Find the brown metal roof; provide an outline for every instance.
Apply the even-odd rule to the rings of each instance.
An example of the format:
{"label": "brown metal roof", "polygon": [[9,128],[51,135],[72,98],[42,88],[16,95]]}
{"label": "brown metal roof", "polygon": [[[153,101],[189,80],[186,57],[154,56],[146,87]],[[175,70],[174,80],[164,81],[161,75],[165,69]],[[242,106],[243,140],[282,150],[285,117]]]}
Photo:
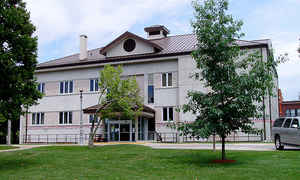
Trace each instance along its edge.
{"label": "brown metal roof", "polygon": [[[185,34],[183,35],[179,35],[164,37],[166,38],[148,40],[141,38],[151,44],[155,44],[157,47],[161,47],[161,51],[153,53],[143,54],[139,54],[127,56],[111,57],[107,57],[99,53],[103,48],[99,48],[93,49],[88,51],[88,58],[85,60],[79,60],[79,53],[73,55],[41,63],[37,65],[37,69],[45,69],[57,67],[73,66],[77,65],[92,64],[111,62],[117,61],[137,59],[150,58],[160,57],[175,56],[184,54],[188,54],[195,50],[197,46],[197,38],[195,34]],[[243,47],[248,48],[259,46],[267,46],[269,41],[270,40],[255,40],[253,41],[237,40],[238,45],[243,48]],[[126,32],[122,36],[128,35],[132,36],[136,36],[132,33]]]}
{"label": "brown metal roof", "polygon": [[[98,104],[99,105],[96,105],[83,109],[83,112],[86,113],[95,113],[97,109],[98,109],[102,106]],[[148,112],[146,113],[154,114],[155,112],[156,111],[152,108],[148,106],[144,105],[143,106],[143,112]]]}

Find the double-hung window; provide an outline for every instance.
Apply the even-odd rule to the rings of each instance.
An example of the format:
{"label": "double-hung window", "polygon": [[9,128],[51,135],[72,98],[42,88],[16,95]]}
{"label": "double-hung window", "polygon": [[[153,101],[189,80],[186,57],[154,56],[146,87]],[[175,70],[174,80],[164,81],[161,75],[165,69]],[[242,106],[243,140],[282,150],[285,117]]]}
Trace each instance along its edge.
{"label": "double-hung window", "polygon": [[154,81],[153,74],[149,74],[148,77],[148,103],[154,103]]}
{"label": "double-hung window", "polygon": [[163,107],[163,121],[172,121],[174,120],[173,116],[174,118],[174,114],[173,107]]}
{"label": "double-hung window", "polygon": [[98,79],[90,79],[90,90],[91,92],[96,91],[100,90],[99,89],[98,84]]}
{"label": "double-hung window", "polygon": [[45,89],[45,83],[39,83],[37,89],[38,87],[38,91],[42,93],[44,93]]}
{"label": "double-hung window", "polygon": [[32,113],[32,123],[33,125],[37,125],[44,124],[44,113],[42,112],[38,112],[36,113]]}
{"label": "double-hung window", "polygon": [[171,87],[172,85],[172,73],[162,73],[162,87]]}
{"label": "double-hung window", "polygon": [[72,124],[72,112],[59,112],[59,124]]}
{"label": "double-hung window", "polygon": [[69,81],[61,81],[60,84],[60,94],[74,93],[73,92],[73,81],[71,80]]}

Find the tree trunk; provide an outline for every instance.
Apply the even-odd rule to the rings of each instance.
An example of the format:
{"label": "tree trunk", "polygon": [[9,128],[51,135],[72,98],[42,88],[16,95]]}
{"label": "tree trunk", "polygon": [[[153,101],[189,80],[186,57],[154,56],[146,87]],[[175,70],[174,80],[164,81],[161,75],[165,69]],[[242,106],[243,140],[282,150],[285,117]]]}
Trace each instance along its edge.
{"label": "tree trunk", "polygon": [[225,151],[225,138],[227,137],[223,136],[221,137],[222,139],[222,160],[226,160]]}
{"label": "tree trunk", "polygon": [[11,145],[11,120],[8,120],[8,124],[7,137],[7,145]]}
{"label": "tree trunk", "polygon": [[214,132],[213,137],[213,152],[217,151],[216,150],[216,138],[215,140],[216,134]]}
{"label": "tree trunk", "polygon": [[90,148],[94,147],[94,133],[92,132],[89,133],[89,138],[88,147]]}

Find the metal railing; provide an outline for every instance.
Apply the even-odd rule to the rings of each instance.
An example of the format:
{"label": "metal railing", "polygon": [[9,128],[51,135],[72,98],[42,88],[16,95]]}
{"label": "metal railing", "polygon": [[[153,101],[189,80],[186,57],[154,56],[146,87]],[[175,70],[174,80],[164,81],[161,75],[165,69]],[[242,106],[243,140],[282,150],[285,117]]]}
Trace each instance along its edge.
{"label": "metal railing", "polygon": [[[75,144],[79,144],[80,140],[80,135],[78,134],[31,134],[27,135],[27,139],[25,135],[22,137],[22,141],[25,145],[25,143],[30,144],[38,143],[39,144],[43,143],[48,144],[60,143]],[[89,135],[88,134],[84,134],[83,137],[84,141],[88,141],[89,137]],[[97,139],[97,136],[94,138]]]}
{"label": "metal railing", "polygon": [[[213,135],[208,138],[202,138],[195,136],[187,135],[181,136],[179,132],[163,132],[149,131],[147,136],[144,135],[140,137],[142,141],[166,142],[174,143],[183,142],[213,142]],[[27,137],[27,142],[25,136],[22,137],[22,142],[31,144],[34,143],[43,143],[47,144],[56,143],[60,143],[79,144],[80,140],[80,134],[28,134]],[[263,141],[263,133],[255,134],[249,133],[245,133],[237,131],[226,137],[226,142],[259,142]],[[96,134],[93,142],[107,142],[108,138],[107,134]],[[88,142],[89,134],[83,134],[84,142]],[[216,142],[221,141],[220,137],[216,135],[215,138]],[[6,140],[4,136],[4,142],[5,144]],[[1,144],[1,138],[0,141]],[[133,136],[134,138],[134,133]]]}
{"label": "metal railing", "polygon": [[[181,136],[180,133],[176,132],[160,132],[159,131],[158,136],[161,139],[157,138],[156,141],[163,142],[170,142],[174,143],[181,142],[213,142],[213,136],[211,136],[208,138],[202,138],[197,136],[185,135]],[[237,131],[226,137],[226,142],[259,142],[263,141],[263,134],[261,133],[255,134],[249,133],[245,133],[238,131]],[[222,141],[220,137],[216,135],[214,139],[218,142]]]}

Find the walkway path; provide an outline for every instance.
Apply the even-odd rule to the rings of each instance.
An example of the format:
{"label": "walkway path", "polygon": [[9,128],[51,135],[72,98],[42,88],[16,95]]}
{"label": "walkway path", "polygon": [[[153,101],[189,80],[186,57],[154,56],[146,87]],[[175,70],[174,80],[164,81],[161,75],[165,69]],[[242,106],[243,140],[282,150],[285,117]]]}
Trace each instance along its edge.
{"label": "walkway path", "polygon": [[22,150],[29,149],[37,147],[50,146],[48,145],[12,145],[10,146],[16,147],[18,148],[4,150],[0,150],[0,152],[6,152],[17,151]]}
{"label": "walkway path", "polygon": [[[150,147],[154,149],[202,149],[211,150],[213,145],[209,143],[189,143],[183,144],[161,143],[139,142],[123,142],[119,143],[116,142],[112,143],[95,143],[96,146],[112,145],[123,144],[138,144]],[[273,151],[275,150],[274,145],[273,143],[241,143],[229,144],[230,143],[226,144],[226,150],[241,150],[262,151]],[[0,150],[0,154],[2,152],[7,152],[16,151],[34,148],[38,147],[51,146],[79,146],[81,145],[67,144],[59,144],[57,145],[53,144],[49,144],[47,145],[11,145],[17,147],[19,147],[14,149]],[[287,150],[295,150],[300,151],[300,147],[291,147],[285,146],[286,151]],[[221,149],[221,144],[216,144],[216,149],[219,150]]]}

